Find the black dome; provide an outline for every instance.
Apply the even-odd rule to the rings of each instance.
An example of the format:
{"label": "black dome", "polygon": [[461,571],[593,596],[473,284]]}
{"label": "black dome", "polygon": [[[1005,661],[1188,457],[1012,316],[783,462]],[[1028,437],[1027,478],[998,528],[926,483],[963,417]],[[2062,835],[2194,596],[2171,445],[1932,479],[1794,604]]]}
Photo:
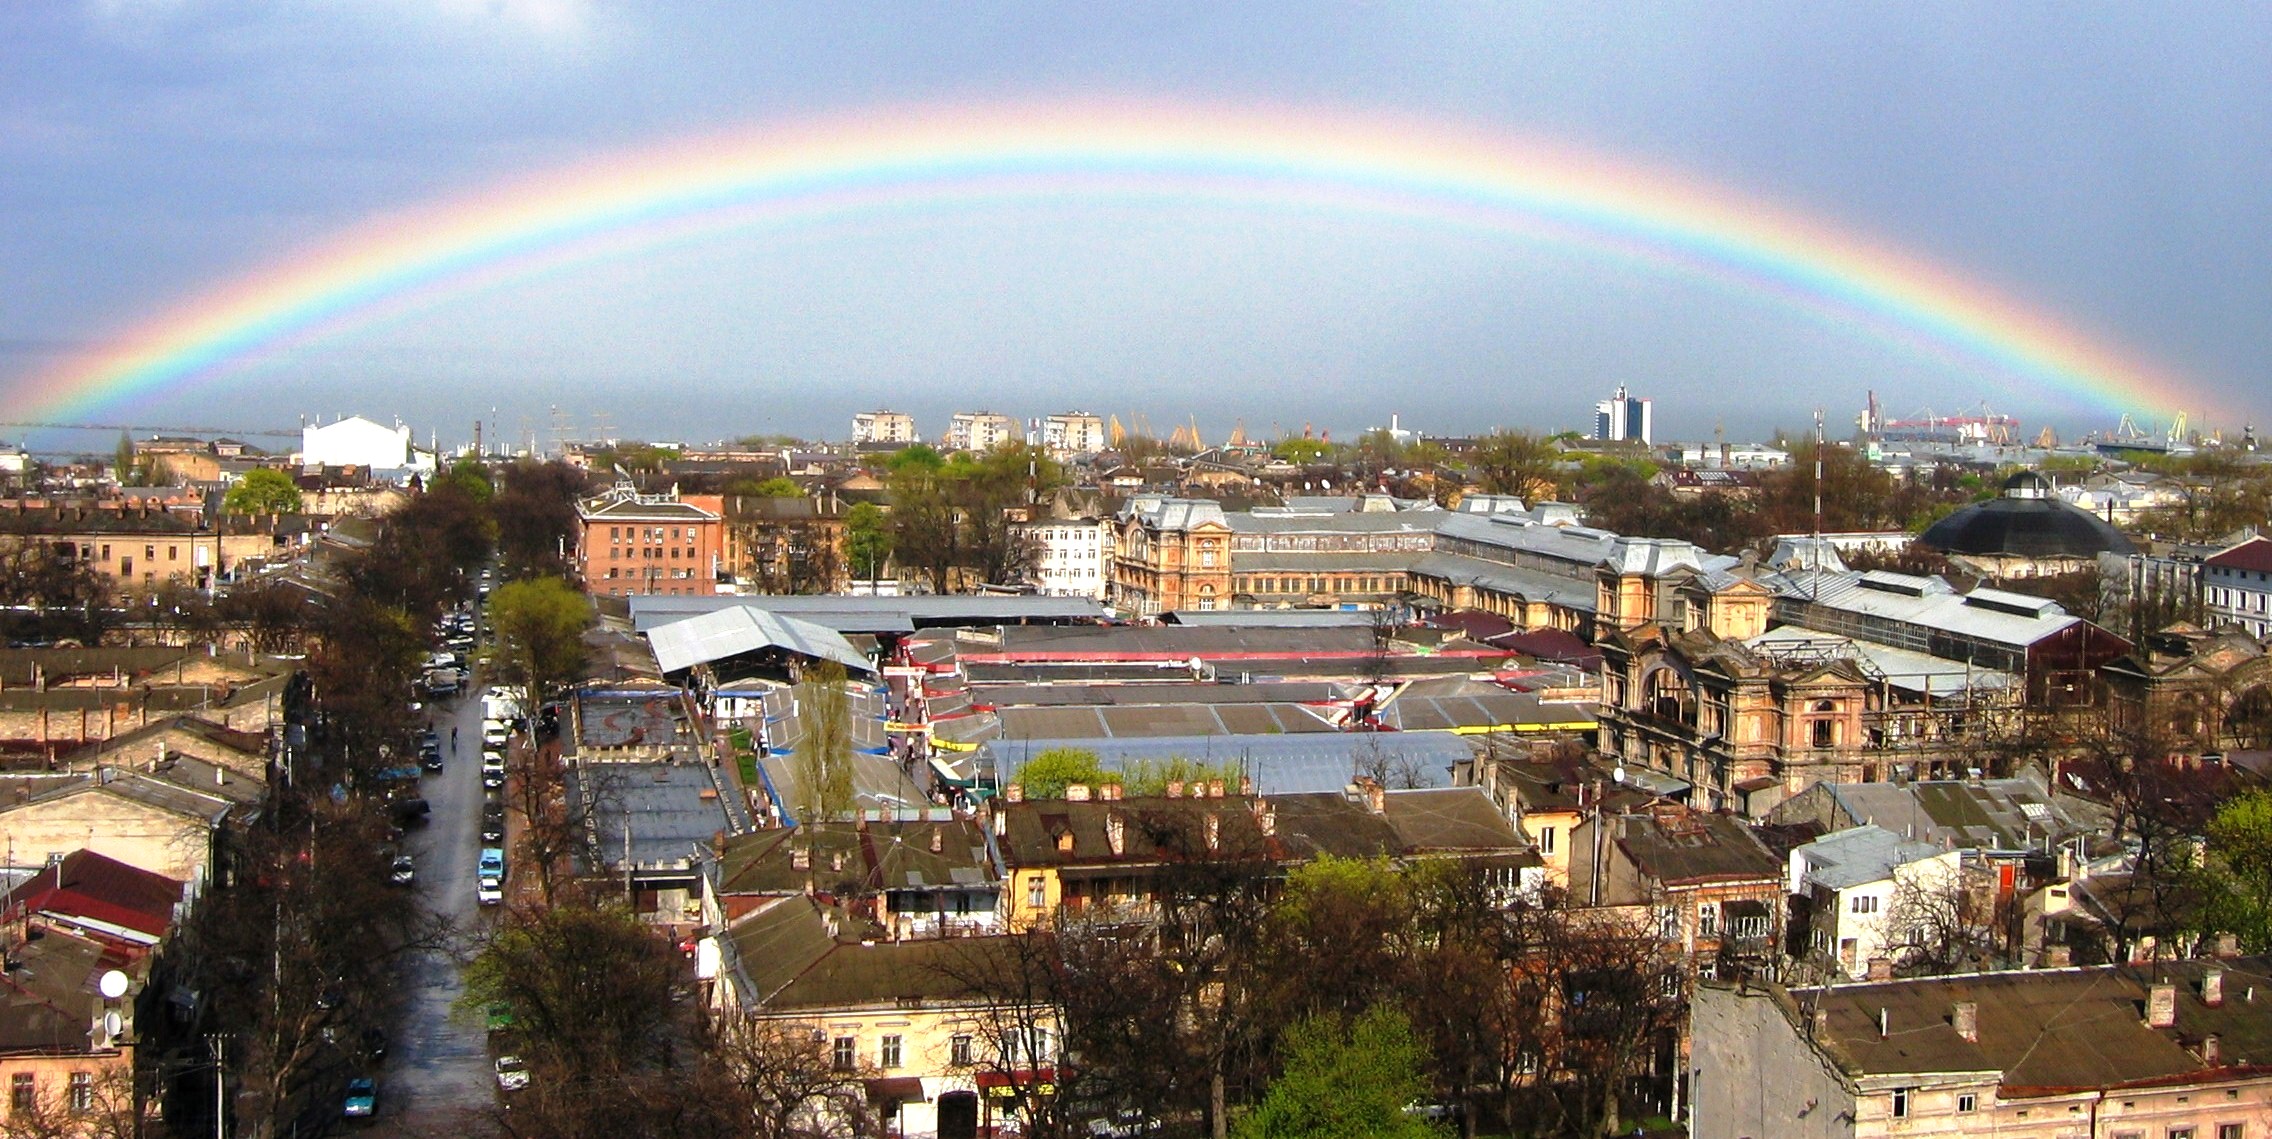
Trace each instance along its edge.
{"label": "black dome", "polygon": [[1962,508],[1929,527],[1919,538],[1924,545],[1952,554],[2040,558],[2059,557],[2089,558],[2101,553],[2134,554],[2134,544],[2112,525],[2051,495],[2048,485],[2039,475],[2025,471],[2007,481],[2005,496]]}

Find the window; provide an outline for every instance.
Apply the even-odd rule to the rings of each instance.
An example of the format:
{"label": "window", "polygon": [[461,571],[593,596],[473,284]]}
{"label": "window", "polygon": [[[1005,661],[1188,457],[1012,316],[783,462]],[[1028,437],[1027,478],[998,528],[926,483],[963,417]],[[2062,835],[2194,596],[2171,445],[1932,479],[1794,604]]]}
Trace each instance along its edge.
{"label": "window", "polygon": [[950,1039],[950,1064],[957,1066],[967,1066],[973,1063],[972,1036],[965,1034],[957,1034]]}
{"label": "window", "polygon": [[1040,876],[1035,876],[1029,879],[1027,889],[1027,908],[1032,909],[1040,909],[1046,907],[1046,889],[1045,880]]}
{"label": "window", "polygon": [[1556,830],[1552,827],[1540,827],[1538,843],[1539,852],[1543,855],[1552,855],[1556,853],[1557,845]]}
{"label": "window", "polygon": [[2189,1126],[2183,1127],[2171,1127],[2166,1133],[2168,1139],[2194,1139],[2195,1129]]}
{"label": "window", "polygon": [[1892,1091],[1891,1102],[1891,1113],[1893,1118],[1907,1118],[1910,1113],[1913,1089],[1905,1088],[1897,1088]]}
{"label": "window", "polygon": [[112,558],[111,547],[108,543],[101,545],[101,559],[107,563]]}
{"label": "window", "polygon": [[855,1067],[857,1056],[857,1043],[855,1037],[839,1036],[834,1039],[832,1050],[832,1067],[839,1071],[849,1071]]}
{"label": "window", "polygon": [[1699,905],[1697,917],[1698,935],[1703,938],[1717,936],[1719,909],[1715,903],[1703,903]]}
{"label": "window", "polygon": [[17,1073],[12,1076],[10,1100],[11,1114],[27,1113],[36,1110],[36,1094],[35,1075],[28,1073]]}
{"label": "window", "polygon": [[133,559],[130,555],[121,559],[120,563],[119,574],[122,579],[130,579],[133,571]]}
{"label": "window", "polygon": [[146,544],[144,557],[146,561],[156,561],[155,544]]}
{"label": "window", "polygon": [[1872,914],[1878,911],[1880,899],[1873,895],[1857,895],[1850,900],[1850,912],[1854,914]]}
{"label": "window", "polygon": [[2219,1139],[2245,1139],[2245,1124],[2239,1123],[2225,1123],[2218,1125],[2217,1135]]}
{"label": "window", "polygon": [[92,1074],[87,1072],[72,1072],[69,1079],[69,1111],[78,1114],[85,1114],[93,1110],[93,1097]]}
{"label": "window", "polygon": [[880,1046],[880,1066],[887,1069],[895,1069],[902,1066],[902,1036],[894,1034],[882,1036]]}
{"label": "window", "polygon": [[169,545],[168,550],[168,561],[178,561],[178,546],[173,545]]}
{"label": "window", "polygon": [[1960,1113],[1970,1113],[1977,1110],[1977,1095],[1973,1093],[1961,1093],[1957,1096],[1956,1109]]}

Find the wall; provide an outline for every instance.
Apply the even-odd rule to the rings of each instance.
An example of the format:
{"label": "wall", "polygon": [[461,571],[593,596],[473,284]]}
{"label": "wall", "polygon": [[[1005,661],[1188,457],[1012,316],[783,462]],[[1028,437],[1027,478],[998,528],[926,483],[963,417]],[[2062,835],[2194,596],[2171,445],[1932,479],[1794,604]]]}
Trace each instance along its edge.
{"label": "wall", "polygon": [[1740,990],[1713,982],[1696,985],[1691,1005],[1689,1079],[1690,1135],[1695,1139],[1843,1139],[1856,1135],[1854,1096],[1824,1057],[1799,1035],[1774,996],[1760,989]]}
{"label": "wall", "polygon": [[211,832],[205,822],[93,789],[0,811],[0,842],[17,865],[41,865],[51,856],[83,848],[139,868],[186,882],[200,880],[211,855]]}

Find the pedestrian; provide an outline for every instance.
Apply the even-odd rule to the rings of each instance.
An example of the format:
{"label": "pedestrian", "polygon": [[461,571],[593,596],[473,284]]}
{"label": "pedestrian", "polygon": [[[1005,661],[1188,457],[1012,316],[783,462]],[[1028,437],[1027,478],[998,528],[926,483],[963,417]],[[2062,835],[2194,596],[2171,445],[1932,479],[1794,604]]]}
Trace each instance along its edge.
{"label": "pedestrian", "polygon": [[451,733],[451,744],[452,754],[455,755],[458,750],[459,726],[453,725]]}

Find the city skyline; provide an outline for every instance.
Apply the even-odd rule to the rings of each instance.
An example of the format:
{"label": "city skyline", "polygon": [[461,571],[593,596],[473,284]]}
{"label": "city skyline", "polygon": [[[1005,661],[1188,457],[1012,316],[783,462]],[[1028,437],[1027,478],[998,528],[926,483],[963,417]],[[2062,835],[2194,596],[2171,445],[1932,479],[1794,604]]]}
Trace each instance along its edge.
{"label": "city skyline", "polygon": [[[0,90],[14,128],[0,142],[21,181],[0,195],[0,248],[29,286],[0,315],[0,389],[12,418],[245,424],[343,410],[450,423],[605,412],[623,437],[706,439],[720,431],[838,436],[851,410],[889,403],[936,422],[953,409],[1009,407],[1023,419],[1076,405],[1263,436],[1309,422],[1351,434],[1397,410],[1416,423],[1587,430],[1593,403],[1621,384],[1656,398],[1658,438],[1744,437],[1852,417],[1872,389],[1889,416],[1999,412],[2070,437],[2133,413],[2153,431],[2177,413],[2230,435],[2252,420],[2266,278],[2244,125],[2272,107],[2251,83],[2272,24],[2244,8],[2064,20],[1946,8],[1880,17],[1540,11],[1535,21],[1282,7],[1219,18],[1176,8],[1085,23],[1017,7],[988,8],[965,27],[918,12],[801,20],[698,6],[631,12],[574,3],[435,4],[372,13],[115,2],[8,14],[27,65]],[[723,45],[777,35],[772,70],[741,67]],[[636,112],[606,99],[630,75],[654,86]],[[378,35],[368,57],[340,74],[319,67]],[[1288,54],[1233,50],[1278,35]]]}

